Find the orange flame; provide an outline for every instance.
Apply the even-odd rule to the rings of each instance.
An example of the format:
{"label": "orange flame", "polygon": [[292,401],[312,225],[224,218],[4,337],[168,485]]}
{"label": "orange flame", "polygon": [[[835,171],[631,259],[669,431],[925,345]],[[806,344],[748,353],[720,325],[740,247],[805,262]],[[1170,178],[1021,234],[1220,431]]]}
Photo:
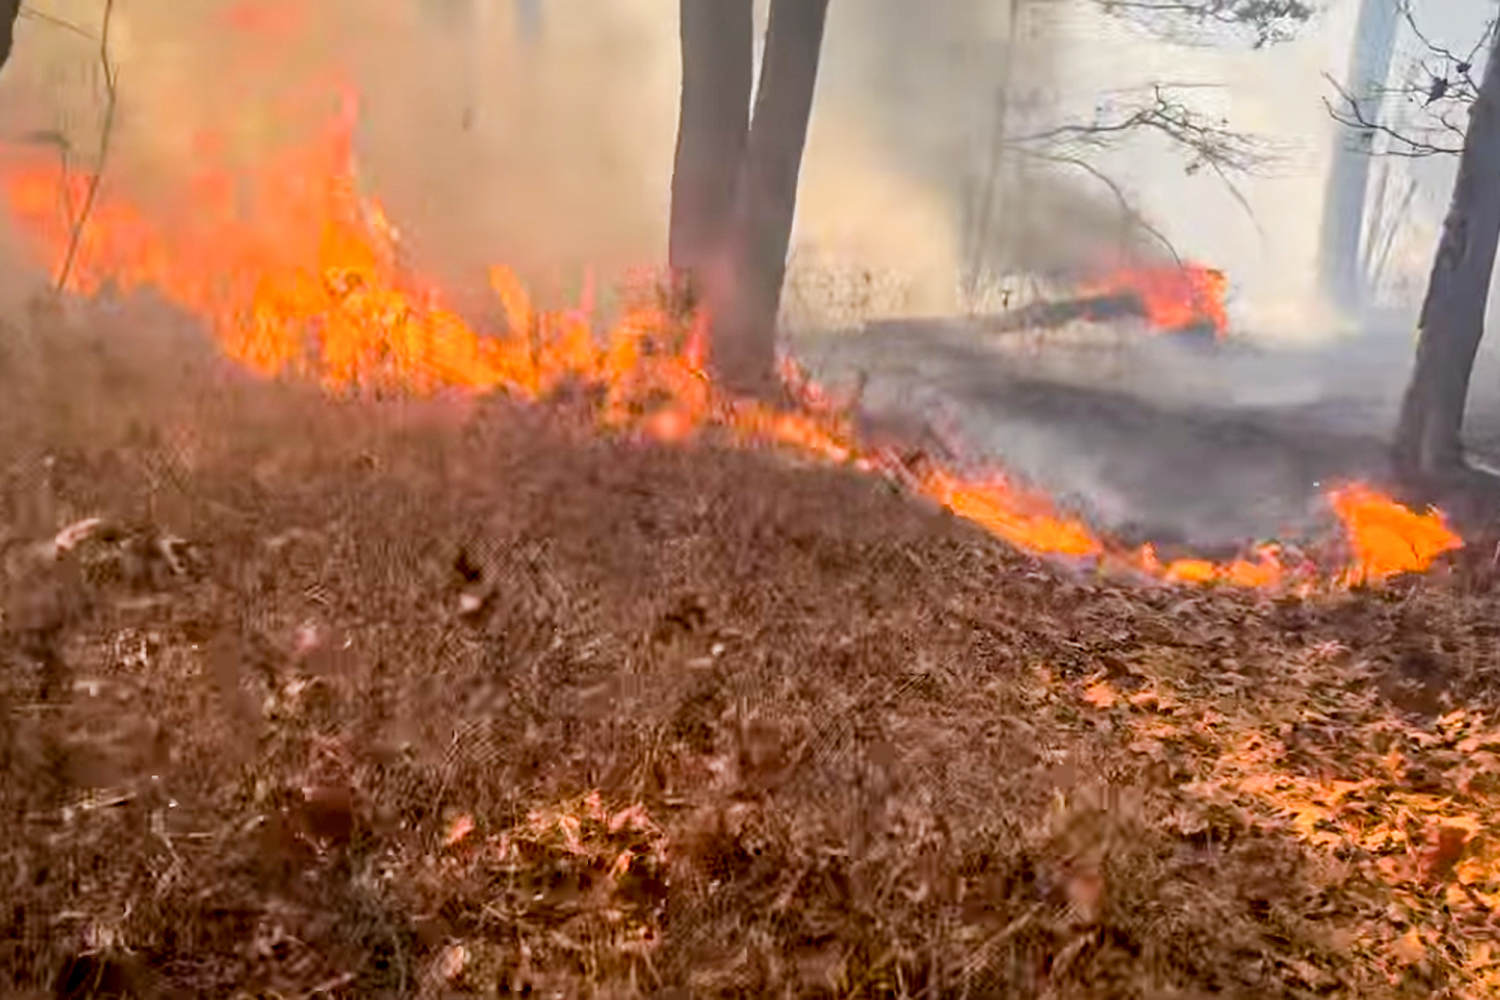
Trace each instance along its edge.
{"label": "orange flame", "polygon": [[1228,287],[1227,277],[1222,271],[1186,262],[1179,266],[1124,268],[1091,285],[1089,291],[1101,294],[1132,293],[1139,299],[1148,322],[1159,331],[1176,331],[1204,324],[1210,325],[1217,337],[1225,336],[1228,328],[1226,298]]}
{"label": "orange flame", "polygon": [[922,481],[923,491],[956,514],[1029,551],[1066,556],[1085,557],[1102,555],[1105,545],[1081,521],[1060,516],[1046,497],[1027,493],[996,477],[985,480],[963,481],[947,471],[934,470]]}
{"label": "orange flame", "polygon": [[1426,570],[1438,556],[1462,546],[1462,540],[1449,527],[1442,513],[1433,509],[1419,515],[1366,485],[1356,484],[1334,491],[1330,496],[1331,503],[1345,525],[1355,563],[1344,572],[1343,579],[1348,583],[1377,582],[1399,574]]}
{"label": "orange flame", "polygon": [[[111,281],[124,292],[149,287],[205,320],[228,356],[264,375],[290,373],[318,379],[332,391],[377,387],[420,393],[451,387],[537,399],[571,381],[600,389],[599,421],[667,441],[683,441],[713,426],[745,444],[775,444],[814,458],[900,478],[941,505],[1024,550],[1143,573],[1167,582],[1269,589],[1308,585],[1315,571],[1270,545],[1226,564],[1187,558],[1162,565],[1150,545],[1133,550],[1098,535],[1043,496],[997,474],[969,475],[936,465],[916,474],[892,454],[860,446],[849,414],[789,363],[783,373],[801,406],[793,412],[724,395],[702,371],[707,319],[700,315],[686,329],[658,307],[634,306],[600,339],[593,326],[591,291],[575,310],[539,310],[514,272],[496,267],[489,280],[506,316],[506,329],[483,335],[443,305],[437,289],[400,263],[394,229],[379,206],[355,190],[351,141],[356,102],[345,92],[338,110],[315,142],[289,149],[254,170],[205,169],[191,180],[175,209],[150,214],[103,189],[93,209],[67,286],[75,293],[92,294]],[[1356,563],[1337,580],[1380,579],[1405,569],[1424,569],[1437,555],[1460,544],[1436,513],[1416,515],[1362,485],[1332,495],[1350,536]],[[43,262],[57,267],[67,246],[66,206],[81,203],[83,178],[60,176],[55,163],[15,163],[0,176],[15,218],[33,239]],[[1193,267],[1171,272],[1123,272],[1114,279],[1138,291],[1156,323],[1171,327],[1206,317],[1223,330],[1222,273]],[[211,159],[221,145],[205,140],[200,152]]]}

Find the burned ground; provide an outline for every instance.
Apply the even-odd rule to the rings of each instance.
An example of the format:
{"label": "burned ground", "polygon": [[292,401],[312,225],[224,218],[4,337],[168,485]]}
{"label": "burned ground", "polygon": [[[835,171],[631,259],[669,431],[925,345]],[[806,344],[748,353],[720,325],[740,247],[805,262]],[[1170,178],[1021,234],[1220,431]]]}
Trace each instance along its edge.
{"label": "burned ground", "polygon": [[[1349,390],[1339,380],[1354,382],[1353,348],[1338,354],[1255,349],[1239,344],[1200,344],[1099,326],[1070,332],[1078,341],[1059,343],[1060,335],[1037,334],[1032,347],[1003,346],[970,323],[877,324],[860,334],[807,336],[799,345],[823,381],[844,382],[854,370],[866,374],[869,405],[921,411],[940,417],[974,453],[1002,455],[1007,468],[1087,511],[1095,527],[1119,536],[1185,544],[1198,551],[1233,552],[1249,537],[1300,537],[1326,512],[1325,492],[1332,483],[1389,478],[1389,450],[1384,433],[1395,421],[1381,385]],[[1390,370],[1401,371],[1405,355],[1393,357]]]}
{"label": "burned ground", "polygon": [[[38,996],[1209,996],[1482,996],[1496,984],[1496,733],[1485,720],[1497,697],[1492,559],[1473,545],[1452,566],[1381,589],[1288,598],[1110,580],[1031,559],[876,479],[706,442],[675,448],[599,436],[582,401],[524,409],[501,400],[332,401],[305,387],[255,381],[221,367],[194,333],[126,336],[126,317],[92,314],[9,336],[0,447],[6,539],[0,794],[5,813],[0,981]],[[106,523],[67,552],[41,545],[63,526],[96,515]]]}

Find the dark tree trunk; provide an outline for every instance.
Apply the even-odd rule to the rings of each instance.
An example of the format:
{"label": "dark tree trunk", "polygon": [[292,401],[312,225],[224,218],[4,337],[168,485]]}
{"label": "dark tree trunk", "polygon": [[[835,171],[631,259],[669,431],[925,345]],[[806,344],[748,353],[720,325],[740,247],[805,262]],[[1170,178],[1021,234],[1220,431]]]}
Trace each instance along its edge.
{"label": "dark tree trunk", "polygon": [[775,329],[794,216],[802,160],[808,129],[829,0],[773,0],[753,119],[738,182],[721,274],[716,272],[710,294],[713,325],[710,347],[715,373],[730,390],[762,394],[775,384]]}
{"label": "dark tree trunk", "polygon": [[1473,363],[1484,329],[1485,314],[1500,235],[1500,37],[1493,43],[1477,99],[1472,106],[1454,190],[1435,258],[1420,320],[1416,364],[1402,404],[1394,456],[1397,471],[1406,484],[1432,500],[1468,479],[1460,437]]}
{"label": "dark tree trunk", "polygon": [[21,0],[0,0],[0,67],[3,67],[8,60],[12,50],[14,25],[21,8]]}
{"label": "dark tree trunk", "polygon": [[731,214],[736,179],[747,139],[752,85],[754,29],[753,0],[680,0],[682,79],[679,128],[672,183],[669,258],[673,271],[688,281],[700,280],[723,241]]}

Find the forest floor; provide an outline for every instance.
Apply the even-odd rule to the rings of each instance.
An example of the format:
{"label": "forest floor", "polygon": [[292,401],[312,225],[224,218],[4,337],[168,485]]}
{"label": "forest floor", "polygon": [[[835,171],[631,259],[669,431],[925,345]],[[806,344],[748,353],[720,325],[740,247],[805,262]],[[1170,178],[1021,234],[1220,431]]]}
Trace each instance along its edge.
{"label": "forest floor", "polygon": [[[95,317],[86,334],[61,324],[39,343],[7,330],[0,374],[0,520],[7,539],[0,644],[0,989],[36,996],[279,996],[1478,997],[1500,995],[1500,605],[1491,550],[1477,542],[1426,576],[1300,598],[1116,580],[1048,565],[868,476],[725,446],[666,447],[599,435],[582,401],[524,409],[497,399],[351,403],[226,372],[195,335],[128,336]],[[62,527],[92,516],[103,524],[46,545]]]}

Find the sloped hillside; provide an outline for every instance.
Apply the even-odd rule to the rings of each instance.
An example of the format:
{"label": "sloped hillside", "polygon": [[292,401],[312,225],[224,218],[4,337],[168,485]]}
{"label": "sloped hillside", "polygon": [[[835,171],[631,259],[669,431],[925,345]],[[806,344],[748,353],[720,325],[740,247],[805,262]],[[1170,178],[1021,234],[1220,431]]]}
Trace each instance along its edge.
{"label": "sloped hillside", "polygon": [[45,315],[6,335],[0,432],[0,512],[6,540],[0,690],[5,907],[0,907],[0,983],[37,996],[280,996],[1485,997],[1500,984],[1498,757],[1493,561],[1472,544],[1455,564],[1381,589],[1290,598],[1079,577],[1025,556],[879,481],[770,453],[599,437],[582,399],[523,409],[500,400],[344,402],[225,371],[191,333],[140,332],[140,317],[89,315],[69,324]]}

